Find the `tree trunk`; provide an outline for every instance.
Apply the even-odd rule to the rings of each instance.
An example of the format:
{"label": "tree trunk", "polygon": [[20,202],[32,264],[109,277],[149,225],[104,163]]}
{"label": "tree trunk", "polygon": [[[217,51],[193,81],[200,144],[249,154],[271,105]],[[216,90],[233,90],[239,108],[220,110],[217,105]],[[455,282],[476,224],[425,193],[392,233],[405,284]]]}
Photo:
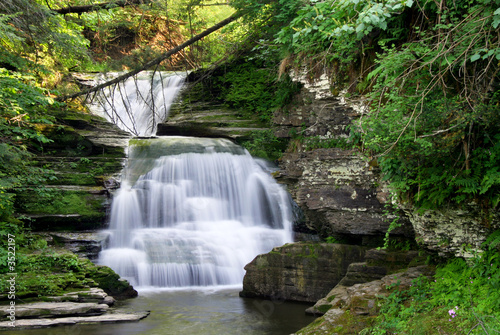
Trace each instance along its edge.
{"label": "tree trunk", "polygon": [[119,76],[114,79],[88,89],[72,94],[56,98],[57,101],[63,101],[67,100],[98,91],[104,88],[125,80],[139,73],[140,72],[157,65],[169,57],[204,37],[221,28],[237,19],[244,14],[240,12],[238,12],[223,20],[199,34],[193,37],[187,41],[168,51],[161,56],[145,64],[141,67]]}
{"label": "tree trunk", "polygon": [[61,14],[66,14],[75,13],[79,14],[104,9],[116,7],[123,7],[131,5],[145,4],[150,2],[150,0],[121,0],[117,1],[81,6],[70,6],[59,9],[52,10],[55,12]]}

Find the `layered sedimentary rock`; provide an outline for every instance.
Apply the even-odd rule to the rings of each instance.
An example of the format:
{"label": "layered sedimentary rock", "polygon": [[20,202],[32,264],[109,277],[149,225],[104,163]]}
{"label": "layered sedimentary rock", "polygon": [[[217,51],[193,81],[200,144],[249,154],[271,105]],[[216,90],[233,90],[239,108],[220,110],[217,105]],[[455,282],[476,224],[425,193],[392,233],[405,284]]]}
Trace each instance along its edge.
{"label": "layered sedimentary rock", "polygon": [[361,240],[364,236],[383,236],[389,227],[389,222],[383,215],[384,206],[380,199],[386,195],[378,183],[378,175],[365,164],[361,157],[351,150],[344,150],[336,148],[327,149],[318,149],[311,151],[285,154],[281,161],[282,169],[280,179],[289,185],[289,190],[297,204],[301,207],[305,214],[307,226],[324,236],[339,235],[349,236]]}
{"label": "layered sedimentary rock", "polygon": [[90,288],[89,290],[69,293],[62,296],[46,297],[50,302],[18,303],[4,306],[0,309],[0,313],[6,321],[0,322],[0,330],[26,329],[35,328],[42,328],[63,325],[68,325],[96,323],[125,322],[138,321],[148,316],[150,312],[133,312],[120,310],[116,310],[110,307],[115,301],[112,297],[107,295],[102,289],[96,288]]}
{"label": "layered sedimentary rock", "polygon": [[[330,291],[326,297],[317,302],[315,306],[316,310],[322,311],[323,315],[308,326],[300,330],[297,334],[305,335],[308,334],[331,334],[343,332],[348,333],[357,333],[365,328],[369,328],[373,317],[378,314],[379,310],[380,300],[387,296],[392,292],[387,288],[397,286],[397,290],[406,290],[412,285],[412,281],[421,276],[432,276],[433,272],[428,266],[419,266],[417,267],[412,267],[403,272],[398,273],[385,276],[378,280],[353,285],[348,287],[339,285]],[[352,321],[359,329],[355,330],[351,329],[343,329],[347,319]]]}
{"label": "layered sedimentary rock", "polygon": [[471,205],[460,209],[454,208],[445,208],[437,210],[430,210],[423,212],[418,212],[413,209],[406,210],[415,231],[417,242],[430,250],[436,251],[442,256],[457,256],[470,257],[473,253],[482,248],[482,243],[486,241],[487,236],[495,230],[500,229],[500,216],[498,212],[493,210],[487,212],[474,205]]}
{"label": "layered sedimentary rock", "polygon": [[[276,112],[273,121],[277,128],[276,135],[280,137],[292,137],[292,143],[297,143],[295,149],[284,154],[280,162],[281,171],[278,177],[288,188],[294,199],[304,212],[306,227],[324,236],[342,236],[350,242],[367,244],[380,241],[380,237],[384,236],[391,220],[384,216],[385,205],[389,197],[389,192],[381,182],[377,165],[365,158],[356,150],[347,150],[335,146],[335,141],[340,144],[355,141],[349,138],[349,126],[365,112],[362,102],[347,104],[343,97],[334,97],[319,85],[315,87],[305,87],[292,105],[285,111]],[[413,232],[404,215],[400,215],[403,228],[392,232],[394,234],[412,236]],[[319,143],[329,141],[331,147],[308,150],[303,144],[312,139]],[[299,132],[302,139],[299,143],[293,138]]]}
{"label": "layered sedimentary rock", "polygon": [[243,291],[239,294],[244,297],[259,297],[271,299],[300,301],[305,302],[314,302],[330,291],[344,276],[350,263],[363,261],[365,249],[358,246],[321,243],[295,243],[272,249],[270,253],[259,255],[245,267],[247,271],[243,281]]}

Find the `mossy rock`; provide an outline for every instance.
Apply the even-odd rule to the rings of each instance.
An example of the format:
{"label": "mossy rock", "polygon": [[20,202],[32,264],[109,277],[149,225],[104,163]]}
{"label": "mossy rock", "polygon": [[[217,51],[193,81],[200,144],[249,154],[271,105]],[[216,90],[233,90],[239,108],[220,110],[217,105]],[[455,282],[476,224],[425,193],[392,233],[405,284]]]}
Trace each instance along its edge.
{"label": "mossy rock", "polygon": [[119,278],[121,277],[110,268],[106,266],[96,266],[88,270],[87,276],[96,282],[100,288],[104,290],[107,294],[112,296],[117,299],[125,299],[135,297],[139,294],[137,292],[126,280]]}

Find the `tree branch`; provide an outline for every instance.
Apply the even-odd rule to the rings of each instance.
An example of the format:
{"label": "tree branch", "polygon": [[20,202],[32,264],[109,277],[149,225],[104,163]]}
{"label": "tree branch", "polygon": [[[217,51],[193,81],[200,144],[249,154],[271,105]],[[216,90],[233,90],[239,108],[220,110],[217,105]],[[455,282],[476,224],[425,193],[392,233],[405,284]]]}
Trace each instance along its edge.
{"label": "tree branch", "polygon": [[241,17],[245,13],[238,12],[223,20],[199,34],[193,37],[187,41],[168,51],[159,57],[145,64],[141,67],[133,70],[117,77],[114,79],[88,89],[72,94],[56,98],[57,101],[63,101],[67,100],[98,91],[104,88],[125,80],[139,73],[140,72],[159,64],[166,59],[190,45],[215,31],[223,27]]}
{"label": "tree branch", "polygon": [[116,7],[123,7],[131,5],[136,5],[149,3],[151,0],[119,0],[115,1],[82,6],[70,6],[54,10],[53,11],[60,14],[65,14],[76,13],[78,14],[83,13],[105,9]]}

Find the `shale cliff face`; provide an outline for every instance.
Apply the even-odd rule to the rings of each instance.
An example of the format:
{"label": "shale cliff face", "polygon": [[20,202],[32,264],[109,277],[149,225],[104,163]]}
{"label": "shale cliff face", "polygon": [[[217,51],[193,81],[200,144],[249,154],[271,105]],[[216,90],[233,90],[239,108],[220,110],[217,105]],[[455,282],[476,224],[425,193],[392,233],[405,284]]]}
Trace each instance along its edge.
{"label": "shale cliff face", "polygon": [[[305,214],[305,226],[323,237],[334,236],[345,241],[364,244],[379,244],[389,226],[389,220],[383,213],[389,194],[381,182],[376,165],[372,166],[368,160],[355,150],[347,150],[335,147],[307,150],[299,143],[292,152],[285,153],[280,162],[281,171],[277,178],[288,186],[289,192]],[[277,128],[276,135],[280,137],[291,137],[294,144],[293,134],[301,133],[301,139],[313,138],[318,141],[323,141],[343,139],[345,141],[349,134],[349,126],[365,112],[362,101],[347,103],[346,99],[340,96],[335,97],[330,93],[328,81],[324,79],[313,86],[304,82],[304,88],[287,110],[275,113],[273,121]],[[413,236],[413,232],[405,216],[401,215],[402,228],[392,232],[397,235]],[[299,231],[306,227],[298,227]]]}
{"label": "shale cliff face", "polygon": [[279,179],[289,185],[289,190],[296,202],[304,211],[307,227],[317,232],[324,237],[329,236],[341,236],[360,241],[364,238],[382,236],[387,231],[388,223],[383,216],[383,205],[378,198],[383,195],[378,183],[377,175],[367,168],[362,159],[352,151],[333,148],[319,149],[307,152],[288,153],[283,156],[281,163],[282,170]]}
{"label": "shale cliff face", "polygon": [[297,227],[297,231],[312,230],[322,237],[333,236],[344,242],[368,245],[380,245],[392,219],[398,216],[401,227],[391,232],[393,236],[415,237],[417,242],[426,249],[434,251],[443,256],[466,256],[473,250],[480,249],[481,244],[492,231],[500,228],[500,220],[498,211],[484,212],[479,206],[472,204],[462,209],[446,208],[423,212],[398,204],[399,210],[388,217],[384,213],[391,198],[387,185],[383,183],[375,160],[371,161],[355,150],[349,150],[333,147],[309,150],[301,144],[312,138],[318,141],[341,139],[345,141],[349,136],[349,127],[362,117],[366,117],[366,108],[362,98],[348,99],[342,93],[333,94],[328,78],[323,76],[312,84],[303,77],[295,76],[304,86],[300,93],[288,108],[275,113],[273,120],[277,137],[291,138],[292,145],[282,158],[280,162],[281,171],[277,176],[280,181],[288,186],[288,190],[304,213],[306,223]]}

